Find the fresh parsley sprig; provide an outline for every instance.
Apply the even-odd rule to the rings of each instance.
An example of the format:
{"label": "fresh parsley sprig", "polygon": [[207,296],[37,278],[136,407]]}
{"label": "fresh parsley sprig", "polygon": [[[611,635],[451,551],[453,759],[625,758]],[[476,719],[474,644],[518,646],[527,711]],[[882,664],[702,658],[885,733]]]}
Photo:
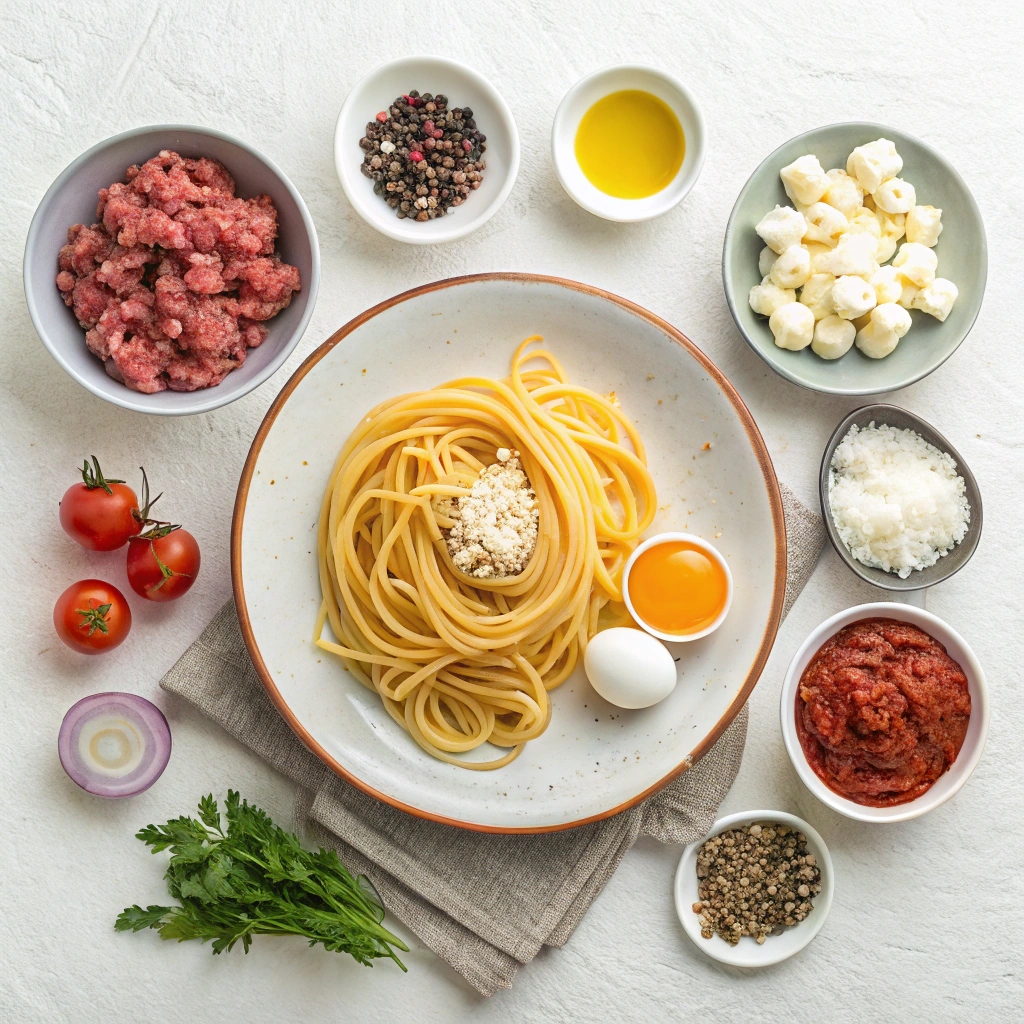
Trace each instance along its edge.
{"label": "fresh parsley sprig", "polygon": [[341,863],[335,852],[321,848],[315,852],[304,849],[296,836],[275,825],[266,813],[229,791],[225,805],[227,827],[225,832],[217,803],[210,794],[199,801],[199,820],[184,815],[161,826],[149,825],[136,834],[155,853],[167,850],[172,854],[165,874],[170,894],[180,905],[125,908],[114,923],[117,931],[157,930],[163,939],[211,941],[215,955],[232,948],[239,941],[247,953],[254,934],[300,935],[332,951],[348,953],[361,964],[371,966],[374,958],[387,957],[406,970],[393,947],[407,952],[408,946],[382,926],[384,910],[374,889],[363,876],[354,877]]}

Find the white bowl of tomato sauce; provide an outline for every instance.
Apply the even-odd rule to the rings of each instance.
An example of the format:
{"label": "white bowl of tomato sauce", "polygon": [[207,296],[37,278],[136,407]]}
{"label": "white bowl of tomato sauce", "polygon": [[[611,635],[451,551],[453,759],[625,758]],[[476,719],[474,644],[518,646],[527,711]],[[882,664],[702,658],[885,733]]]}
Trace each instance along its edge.
{"label": "white bowl of tomato sauce", "polygon": [[[790,758],[802,782],[823,803],[847,817],[866,822],[897,822],[919,817],[951,799],[961,789],[982,757],[989,724],[988,692],[983,669],[965,639],[939,617],[923,609],[899,603],[879,602],[855,606],[826,619],[807,637],[792,660],[783,685],[780,710],[783,739]],[[917,631],[927,635],[933,644],[922,641]]]}

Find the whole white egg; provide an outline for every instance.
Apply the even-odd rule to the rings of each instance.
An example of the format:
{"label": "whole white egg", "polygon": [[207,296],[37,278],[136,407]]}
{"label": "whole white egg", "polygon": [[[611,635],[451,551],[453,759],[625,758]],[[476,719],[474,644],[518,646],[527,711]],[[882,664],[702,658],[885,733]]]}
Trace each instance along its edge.
{"label": "whole white egg", "polygon": [[607,701],[622,708],[637,709],[649,707],[666,698],[675,688],[677,677],[674,659],[663,643],[646,632],[628,627],[613,627],[598,633],[587,645],[584,660],[585,671],[594,690]]}

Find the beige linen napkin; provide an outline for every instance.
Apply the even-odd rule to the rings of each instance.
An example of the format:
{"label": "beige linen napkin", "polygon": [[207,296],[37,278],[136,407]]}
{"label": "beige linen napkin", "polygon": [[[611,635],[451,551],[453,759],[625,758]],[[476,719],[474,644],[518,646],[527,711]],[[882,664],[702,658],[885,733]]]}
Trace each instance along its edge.
{"label": "beige linen napkin", "polygon": [[[530,961],[544,945],[563,946],[639,834],[674,843],[688,843],[706,834],[740,767],[749,715],[746,706],[712,749],[693,767],[647,801],[609,819],[560,832],[535,835],[499,835],[472,832],[416,818],[368,796],[335,775],[302,745],[275,709],[258,678],[244,646],[233,603],[229,601],[160,683],[164,689],[185,699],[297,784],[297,819],[316,843],[336,849],[349,870],[365,874],[377,888],[387,909],[485,996],[510,986],[519,966]],[[812,573],[825,536],[819,518],[782,487],[789,555],[784,615]]]}

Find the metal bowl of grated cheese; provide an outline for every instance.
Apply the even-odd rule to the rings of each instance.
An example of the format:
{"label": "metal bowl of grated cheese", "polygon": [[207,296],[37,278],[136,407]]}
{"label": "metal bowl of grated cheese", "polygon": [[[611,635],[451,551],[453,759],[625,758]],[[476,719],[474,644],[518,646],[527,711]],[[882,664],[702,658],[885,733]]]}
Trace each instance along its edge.
{"label": "metal bowl of grated cheese", "polygon": [[[819,491],[823,519],[830,542],[842,560],[863,580],[882,589],[907,592],[922,590],[948,579],[967,563],[974,553],[981,536],[983,520],[982,500],[976,480],[963,458],[944,436],[924,420],[906,410],[887,404],[874,404],[855,410],[843,419],[832,434],[823,454],[819,477]],[[833,458],[837,449],[854,426],[862,430],[872,424],[915,432],[930,445],[951,457],[956,465],[956,473],[963,478],[967,503],[969,507],[969,524],[963,538],[932,564],[912,571],[904,579],[895,572],[869,566],[858,560],[844,542],[830,504],[830,487]]]}

